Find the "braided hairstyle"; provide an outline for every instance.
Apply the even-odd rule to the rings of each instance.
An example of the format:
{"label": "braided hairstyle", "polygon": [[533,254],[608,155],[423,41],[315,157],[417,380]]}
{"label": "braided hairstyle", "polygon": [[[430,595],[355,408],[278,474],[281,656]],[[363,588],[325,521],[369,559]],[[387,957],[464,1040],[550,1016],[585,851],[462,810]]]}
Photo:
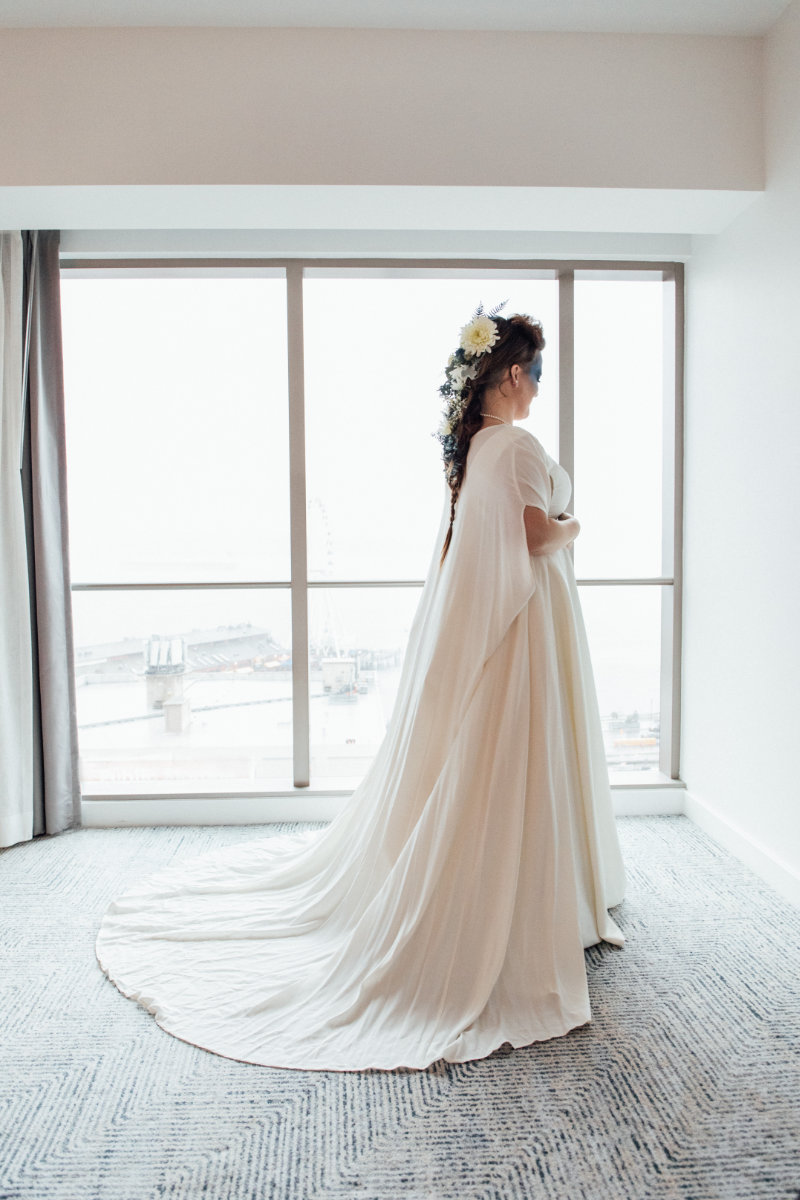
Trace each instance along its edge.
{"label": "braided hairstyle", "polygon": [[450,520],[440,559],[440,567],[443,563],[451,543],[457,501],[465,476],[467,457],[472,436],[481,428],[483,421],[481,414],[486,390],[502,382],[510,367],[516,363],[524,368],[530,365],[545,345],[541,323],[523,314],[517,314],[508,318],[491,316],[498,329],[498,338],[491,348],[478,358],[475,376],[465,379],[455,414],[450,416],[439,436],[442,447],[445,477],[451,492]]}

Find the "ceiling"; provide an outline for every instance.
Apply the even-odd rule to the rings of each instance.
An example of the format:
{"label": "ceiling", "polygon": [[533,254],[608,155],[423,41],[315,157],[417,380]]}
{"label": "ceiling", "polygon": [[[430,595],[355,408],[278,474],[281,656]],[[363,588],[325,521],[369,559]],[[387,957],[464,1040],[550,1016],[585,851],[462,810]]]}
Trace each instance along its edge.
{"label": "ceiling", "polygon": [[111,27],[140,26],[404,28],[454,30],[513,30],[546,32],[671,33],[750,36],[764,34],[789,4],[789,0],[0,0],[0,27]]}

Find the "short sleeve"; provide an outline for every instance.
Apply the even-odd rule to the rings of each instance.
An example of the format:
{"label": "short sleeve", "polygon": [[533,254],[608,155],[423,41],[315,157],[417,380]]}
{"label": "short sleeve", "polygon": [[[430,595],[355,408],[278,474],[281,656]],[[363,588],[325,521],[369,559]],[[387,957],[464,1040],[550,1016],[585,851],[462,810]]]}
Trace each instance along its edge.
{"label": "short sleeve", "polygon": [[517,489],[524,505],[542,509],[545,513],[549,512],[552,489],[547,458],[543,449],[532,435],[520,430],[521,435],[515,439],[514,452],[514,472]]}

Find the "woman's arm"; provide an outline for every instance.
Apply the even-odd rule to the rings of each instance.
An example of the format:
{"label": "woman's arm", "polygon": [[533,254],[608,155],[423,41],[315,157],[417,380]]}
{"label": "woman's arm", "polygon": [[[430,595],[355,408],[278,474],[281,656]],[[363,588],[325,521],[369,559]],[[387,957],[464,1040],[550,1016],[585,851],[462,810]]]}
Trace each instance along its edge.
{"label": "woman's arm", "polygon": [[570,544],[580,532],[580,522],[573,516],[565,514],[558,518],[550,518],[541,508],[526,505],[524,509],[524,521],[529,554],[540,555],[550,554]]}

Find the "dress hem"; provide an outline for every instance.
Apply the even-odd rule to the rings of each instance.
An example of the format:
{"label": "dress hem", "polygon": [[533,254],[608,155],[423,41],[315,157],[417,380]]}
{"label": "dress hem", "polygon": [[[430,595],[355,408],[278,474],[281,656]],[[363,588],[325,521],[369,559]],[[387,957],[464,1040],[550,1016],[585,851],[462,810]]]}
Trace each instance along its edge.
{"label": "dress hem", "polygon": [[135,989],[127,987],[122,978],[113,978],[96,948],[96,957],[99,965],[108,980],[124,998],[135,1002],[152,1016],[159,1029],[187,1045],[191,1045],[205,1052],[250,1066],[263,1067],[278,1070],[348,1073],[372,1071],[426,1071],[440,1063],[462,1064],[489,1058],[504,1046],[510,1046],[513,1050],[525,1048],[539,1043],[562,1038],[574,1030],[592,1023],[591,1012],[587,1017],[583,1012],[559,1024],[556,1031],[525,1038],[502,1038],[496,1045],[482,1053],[471,1052],[465,1057],[448,1057],[444,1053],[423,1064],[399,1062],[388,1065],[373,1063],[357,1066],[342,1066],[295,1064],[268,1062],[208,1046],[172,1028],[151,1008],[142,1002]]}

